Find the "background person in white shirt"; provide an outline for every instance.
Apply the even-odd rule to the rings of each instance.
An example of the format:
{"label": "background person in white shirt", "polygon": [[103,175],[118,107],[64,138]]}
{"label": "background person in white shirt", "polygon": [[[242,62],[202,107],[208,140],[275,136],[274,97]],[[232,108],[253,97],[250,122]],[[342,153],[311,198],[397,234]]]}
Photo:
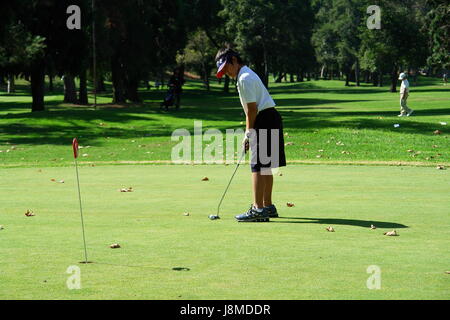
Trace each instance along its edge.
{"label": "background person in white shirt", "polygon": [[407,72],[404,72],[399,75],[399,80],[402,80],[402,82],[400,90],[400,102],[401,110],[399,116],[399,117],[410,116],[414,111],[407,106],[407,100],[409,96],[409,86],[410,88],[409,82],[406,77],[408,77]]}
{"label": "background person in white shirt", "polygon": [[246,131],[242,146],[248,151],[251,145],[251,164],[253,188],[253,203],[248,211],[235,217],[240,222],[265,222],[272,218],[278,217],[277,209],[272,202],[273,176],[272,169],[286,166],[282,118],[275,108],[275,104],[268,91],[257,74],[244,64],[238,53],[228,48],[219,51],[216,57],[216,61],[218,69],[216,77],[220,78],[225,74],[237,80],[237,86],[241,103],[246,115]]}

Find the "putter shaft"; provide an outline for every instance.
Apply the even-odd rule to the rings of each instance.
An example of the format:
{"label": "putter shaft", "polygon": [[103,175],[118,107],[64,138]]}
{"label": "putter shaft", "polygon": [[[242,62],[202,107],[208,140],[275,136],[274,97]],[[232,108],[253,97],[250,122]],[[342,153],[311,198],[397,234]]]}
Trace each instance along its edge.
{"label": "putter shaft", "polygon": [[243,159],[246,153],[245,147],[242,152],[241,156],[236,167],[232,176],[219,203],[218,206],[217,211],[217,215],[216,215],[219,219],[219,213],[220,207],[230,186],[235,175],[239,167],[241,162]]}

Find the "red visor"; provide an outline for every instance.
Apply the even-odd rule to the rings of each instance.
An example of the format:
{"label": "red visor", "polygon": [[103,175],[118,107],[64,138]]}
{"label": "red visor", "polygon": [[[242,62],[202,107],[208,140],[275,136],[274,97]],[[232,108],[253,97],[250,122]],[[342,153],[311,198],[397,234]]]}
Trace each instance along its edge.
{"label": "red visor", "polygon": [[222,59],[217,62],[218,70],[216,75],[218,79],[222,78],[225,73],[224,70],[224,68],[226,64],[226,60]]}

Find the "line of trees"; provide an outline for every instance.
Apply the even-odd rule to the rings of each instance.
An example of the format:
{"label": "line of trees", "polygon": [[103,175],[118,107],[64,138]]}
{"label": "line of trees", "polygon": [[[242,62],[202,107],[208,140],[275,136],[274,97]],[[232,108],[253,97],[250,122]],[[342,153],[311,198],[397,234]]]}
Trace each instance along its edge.
{"label": "line of trees", "polygon": [[[30,81],[33,98],[32,111],[44,111],[45,77],[49,79],[49,90],[52,90],[52,79],[57,76],[64,79],[64,102],[88,104],[88,81],[97,92],[104,91],[104,79],[112,80],[113,103],[140,102],[138,88],[141,82],[151,79],[164,79],[165,73],[180,64],[200,75],[209,91],[209,79],[215,68],[213,58],[218,49],[226,44],[234,46],[268,86],[270,73],[276,81],[301,81],[320,78],[331,79],[344,77],[346,86],[353,82],[358,86],[362,82],[370,82],[377,86],[383,86],[383,76],[390,75],[390,90],[396,91],[398,71],[407,69],[416,71],[423,68],[435,71],[450,68],[450,6],[447,0],[196,0],[96,0],[95,11],[92,10],[92,0],[15,0],[2,3],[0,10],[0,81],[9,83],[9,90],[14,90],[14,78],[20,76]],[[72,4],[81,8],[81,30],[70,30],[66,27],[67,9]],[[369,30],[366,23],[368,18],[367,9],[371,4],[381,7],[381,29]],[[92,28],[94,20],[96,26],[97,82],[93,84]],[[230,79],[224,80],[224,90],[228,92]]]}

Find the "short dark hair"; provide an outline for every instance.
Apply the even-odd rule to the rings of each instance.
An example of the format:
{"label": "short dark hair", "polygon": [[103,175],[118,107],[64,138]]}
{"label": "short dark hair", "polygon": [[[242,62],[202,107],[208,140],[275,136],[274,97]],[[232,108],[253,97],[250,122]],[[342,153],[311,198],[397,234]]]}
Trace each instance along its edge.
{"label": "short dark hair", "polygon": [[244,63],[238,52],[237,52],[230,48],[223,48],[218,51],[215,58],[216,61],[220,60],[221,58],[225,58],[227,62],[231,62],[232,57],[236,57],[239,64],[244,64]]}

